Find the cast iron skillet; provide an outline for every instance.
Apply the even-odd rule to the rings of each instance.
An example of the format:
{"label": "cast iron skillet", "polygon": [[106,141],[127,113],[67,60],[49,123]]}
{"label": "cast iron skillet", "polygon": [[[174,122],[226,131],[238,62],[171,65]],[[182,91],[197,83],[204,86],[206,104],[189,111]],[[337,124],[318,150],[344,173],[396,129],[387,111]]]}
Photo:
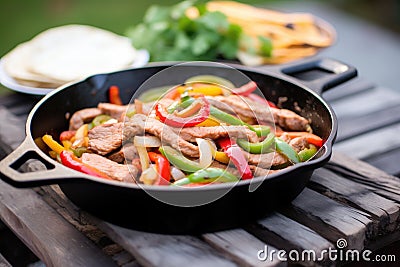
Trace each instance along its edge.
{"label": "cast iron skillet", "polygon": [[[227,185],[221,184],[199,188],[180,188],[156,186],[148,187],[146,191],[137,185],[98,179],[67,168],[53,160],[36,146],[33,140],[51,131],[60,132],[68,128],[67,114],[86,107],[95,107],[100,102],[108,102],[107,92],[110,85],[119,85],[123,102],[128,103],[135,90],[148,78],[171,65],[171,63],[156,63],[140,68],[93,76],[77,83],[65,86],[46,95],[30,112],[26,125],[26,139],[17,149],[0,162],[1,179],[17,187],[30,187],[51,184],[58,184],[67,197],[81,208],[102,219],[121,226],[145,231],[174,234],[200,233],[231,228],[261,217],[271,210],[294,199],[304,188],[314,170],[327,162],[331,155],[331,150],[337,131],[337,120],[331,108],[320,96],[323,91],[349,80],[357,75],[355,68],[331,59],[314,59],[294,64],[271,68],[258,69],[239,66],[234,67],[256,82],[267,98],[275,102],[280,97],[287,97],[287,101],[283,103],[283,107],[293,110],[295,106],[301,107],[301,115],[311,119],[314,131],[326,141],[313,160],[296,165],[266,177],[254,178],[259,187],[253,192],[249,192],[249,180],[239,182],[233,189],[217,200],[207,204],[193,207],[183,207],[164,203],[150,196],[148,192],[161,198],[173,196],[174,199],[201,198],[224,193]],[[186,78],[194,75],[211,73],[232,79],[231,69],[208,67],[188,67],[180,71],[179,75],[166,77],[159,85],[180,83]],[[38,172],[21,173],[16,170],[29,159],[38,159],[46,166],[47,170]],[[305,70],[317,71],[325,75],[311,82],[308,77],[301,81],[292,77]]]}

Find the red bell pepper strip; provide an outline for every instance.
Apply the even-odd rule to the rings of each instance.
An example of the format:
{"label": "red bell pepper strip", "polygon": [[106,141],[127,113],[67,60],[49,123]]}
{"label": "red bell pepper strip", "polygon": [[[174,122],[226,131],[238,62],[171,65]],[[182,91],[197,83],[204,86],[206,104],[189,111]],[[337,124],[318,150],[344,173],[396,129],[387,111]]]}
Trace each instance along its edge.
{"label": "red bell pepper strip", "polygon": [[122,105],[123,105],[122,101],[120,97],[119,87],[114,85],[109,87],[109,100],[111,104]]}
{"label": "red bell pepper strip", "polygon": [[257,85],[253,80],[242,86],[237,88],[233,88],[232,91],[232,93],[238,95],[247,96],[251,93],[257,89]]}
{"label": "red bell pepper strip", "polygon": [[233,163],[242,175],[242,179],[249,179],[253,178],[253,175],[241,149],[232,139],[228,138],[218,139],[218,143],[223,150]]}
{"label": "red bell pepper strip", "polygon": [[156,163],[156,168],[159,175],[159,179],[156,183],[156,184],[161,185],[169,185],[170,179],[171,178],[170,167],[169,161],[162,155],[158,153],[152,152],[148,152],[149,158],[151,161]]}
{"label": "red bell pepper strip", "polygon": [[93,176],[107,179],[112,180],[108,175],[93,167],[84,163],[71,152],[72,151],[63,150],[60,154],[61,163],[65,166],[80,172],[91,175]]}
{"label": "red bell pepper strip", "polygon": [[168,99],[176,100],[177,99],[180,97],[180,91],[179,93],[178,88],[174,87],[176,88],[171,89],[167,92],[165,94],[163,97],[163,98]]}
{"label": "red bell pepper strip", "polygon": [[279,136],[283,134],[284,133],[286,133],[288,137],[292,139],[298,137],[302,137],[306,138],[307,142],[321,148],[324,142],[322,138],[314,134],[307,132],[277,132],[276,135]]}
{"label": "red bell pepper strip", "polygon": [[252,100],[258,103],[262,104],[266,104],[270,107],[273,108],[277,108],[277,107],[273,102],[269,101],[262,97],[256,94],[252,93],[247,96],[247,97]]}
{"label": "red bell pepper strip", "polygon": [[71,140],[71,138],[75,136],[76,132],[75,130],[66,130],[68,131],[64,131],[61,133],[59,138],[61,142],[62,141]]}
{"label": "red bell pepper strip", "polygon": [[191,127],[196,125],[202,122],[208,118],[210,114],[210,104],[204,96],[200,96],[198,99],[203,103],[199,111],[194,115],[190,117],[179,117],[174,114],[170,114],[159,102],[155,107],[156,114],[162,122],[170,126],[175,127]]}

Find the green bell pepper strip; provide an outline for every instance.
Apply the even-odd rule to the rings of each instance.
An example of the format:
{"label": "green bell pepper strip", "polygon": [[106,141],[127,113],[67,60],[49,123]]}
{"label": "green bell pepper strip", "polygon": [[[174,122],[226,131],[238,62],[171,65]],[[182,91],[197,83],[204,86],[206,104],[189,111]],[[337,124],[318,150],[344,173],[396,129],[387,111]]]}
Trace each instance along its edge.
{"label": "green bell pepper strip", "polygon": [[236,142],[241,148],[250,153],[255,154],[263,154],[269,152],[271,152],[271,148],[274,142],[275,135],[271,132],[263,141],[256,143],[251,143],[244,139],[237,139]]}
{"label": "green bell pepper strip", "polygon": [[199,170],[203,169],[203,167],[201,167],[199,163],[192,161],[188,159],[180,153],[180,152],[169,146],[161,146],[159,149],[162,155],[166,157],[170,163],[171,163],[177,168],[187,172],[195,172]]}
{"label": "green bell pepper strip", "polygon": [[140,94],[141,95],[137,98],[141,101],[145,103],[149,102],[156,101],[163,97],[163,95],[173,86],[161,86],[163,87],[158,87],[150,89]]}
{"label": "green bell pepper strip", "polygon": [[308,161],[310,159],[316,154],[318,150],[316,146],[312,144],[310,144],[309,147],[302,150],[298,153],[299,157],[302,162]]}
{"label": "green bell pepper strip", "polygon": [[220,85],[221,87],[221,85],[227,88],[229,88],[231,89],[235,87],[233,83],[230,81],[221,77],[212,75],[199,75],[191,77],[184,82],[186,83],[199,82],[203,82]]}
{"label": "green bell pepper strip", "polygon": [[189,175],[185,178],[179,180],[173,183],[173,185],[183,186],[192,183],[201,183],[212,182],[217,180],[221,182],[235,182],[239,181],[239,178],[234,175],[223,169],[219,168],[209,167],[211,168],[202,169],[195,172]]}
{"label": "green bell pepper strip", "polygon": [[275,138],[275,142],[276,150],[280,153],[281,153],[285,156],[293,163],[298,163],[300,162],[300,158],[298,154],[290,145],[279,138]]}

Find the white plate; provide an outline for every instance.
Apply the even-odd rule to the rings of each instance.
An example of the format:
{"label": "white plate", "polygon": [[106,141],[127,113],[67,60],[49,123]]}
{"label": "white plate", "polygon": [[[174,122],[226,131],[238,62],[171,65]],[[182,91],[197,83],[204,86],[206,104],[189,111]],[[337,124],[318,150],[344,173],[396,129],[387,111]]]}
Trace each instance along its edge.
{"label": "white plate", "polygon": [[[28,94],[37,95],[45,95],[50,92],[57,88],[41,88],[33,87],[22,85],[18,83],[10,76],[6,73],[3,67],[3,63],[1,59],[0,60],[0,83],[4,86],[14,91]],[[141,49],[143,50],[137,50],[137,57],[134,62],[131,66],[133,68],[137,68],[143,66],[148,63],[149,59],[149,54],[147,50]]]}

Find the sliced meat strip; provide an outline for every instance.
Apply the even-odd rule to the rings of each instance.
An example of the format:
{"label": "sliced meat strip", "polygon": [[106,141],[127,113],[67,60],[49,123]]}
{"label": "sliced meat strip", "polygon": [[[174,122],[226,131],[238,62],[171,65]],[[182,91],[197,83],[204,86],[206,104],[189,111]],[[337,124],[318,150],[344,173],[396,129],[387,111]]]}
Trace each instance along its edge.
{"label": "sliced meat strip", "polygon": [[309,147],[309,144],[306,138],[304,137],[298,137],[294,138],[288,142],[294,149],[297,152],[299,152],[303,150],[304,149]]}
{"label": "sliced meat strip", "polygon": [[[137,132],[137,129],[144,129],[146,133],[149,133],[158,137],[159,137],[162,142],[170,145],[174,148],[180,151],[184,154],[190,157],[199,157],[199,152],[198,147],[185,140],[178,135],[170,126],[166,125],[159,121],[153,118],[148,117],[142,114],[135,114],[129,121],[125,122],[124,135],[125,141],[133,137],[132,131]],[[144,134],[142,131],[142,135]]]}
{"label": "sliced meat strip", "polygon": [[258,136],[255,132],[250,130],[247,126],[215,126],[211,127],[192,127],[184,128],[178,129],[180,128],[174,128],[174,131],[182,138],[187,141],[191,142],[195,142],[197,138],[207,138],[215,140],[216,139],[226,137],[243,138],[248,140],[251,142],[259,142]]}
{"label": "sliced meat strip", "polygon": [[253,173],[254,177],[266,176],[270,175],[279,171],[280,170],[274,170],[262,168],[254,165],[249,165],[250,169]]}
{"label": "sliced meat strip", "polygon": [[105,155],[119,148],[122,144],[122,131],[123,123],[116,123],[112,124],[102,124],[93,128],[93,129],[89,130],[88,134],[89,140],[88,145],[88,149],[96,153],[101,155]]}
{"label": "sliced meat strip", "polygon": [[118,120],[122,117],[120,116],[125,113],[129,108],[129,110],[132,109],[134,110],[134,106],[132,105],[119,105],[108,103],[99,103],[97,107],[101,110],[102,113],[110,116]]}
{"label": "sliced meat strip", "polygon": [[118,163],[123,163],[126,161],[130,162],[131,161],[136,158],[138,158],[138,156],[136,148],[133,144],[134,143],[127,143],[123,145],[120,150],[108,156],[108,160],[109,159]]}
{"label": "sliced meat strip", "polygon": [[94,167],[103,172],[112,178],[116,180],[131,183],[136,183],[136,177],[138,174],[138,170],[135,166],[131,165],[127,165],[119,164],[102,156],[96,154],[88,153],[84,153],[81,158],[83,163],[87,164]]}
{"label": "sliced meat strip", "polygon": [[236,115],[251,118],[255,118],[257,121],[269,123],[273,122],[281,127],[285,129],[296,131],[308,131],[310,128],[309,121],[301,116],[290,110],[284,109],[278,109],[274,108],[266,109],[265,105],[255,102],[248,98],[235,95],[228,96],[216,96],[212,98],[218,102],[224,103],[219,105],[220,108],[225,110],[227,109],[223,107],[229,106],[228,111],[233,109]]}
{"label": "sliced meat strip", "polygon": [[76,130],[83,125],[83,124],[92,120],[97,116],[102,114],[101,110],[97,108],[86,108],[75,112],[71,117],[70,119],[69,126],[69,130]]}
{"label": "sliced meat strip", "polygon": [[272,153],[262,154],[251,154],[245,151],[243,151],[244,154],[246,159],[247,159],[249,164],[254,165],[258,167],[265,168],[269,168],[272,166],[278,166],[287,164],[288,162],[287,158],[286,158],[282,155],[278,153],[270,152]]}

